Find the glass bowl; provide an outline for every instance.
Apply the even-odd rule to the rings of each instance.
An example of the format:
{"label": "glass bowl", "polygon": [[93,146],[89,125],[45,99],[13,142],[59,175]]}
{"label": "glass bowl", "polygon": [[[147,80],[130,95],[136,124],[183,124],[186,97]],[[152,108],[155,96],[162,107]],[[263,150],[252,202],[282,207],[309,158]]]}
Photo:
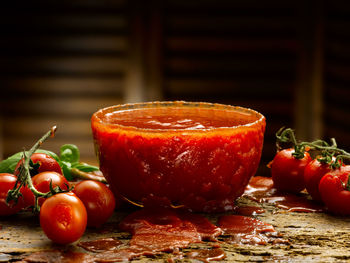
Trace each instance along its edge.
{"label": "glass bowl", "polygon": [[255,174],[259,164],[262,150],[265,127],[265,116],[253,110],[236,106],[198,102],[172,101],[174,102],[154,102],[127,104],[108,107],[100,110],[93,114],[91,122],[96,153],[99,160],[100,168],[114,193],[132,203],[142,206],[166,206],[179,207],[183,206],[193,211],[208,212],[217,212],[233,210],[235,198],[241,196],[251,177]]}

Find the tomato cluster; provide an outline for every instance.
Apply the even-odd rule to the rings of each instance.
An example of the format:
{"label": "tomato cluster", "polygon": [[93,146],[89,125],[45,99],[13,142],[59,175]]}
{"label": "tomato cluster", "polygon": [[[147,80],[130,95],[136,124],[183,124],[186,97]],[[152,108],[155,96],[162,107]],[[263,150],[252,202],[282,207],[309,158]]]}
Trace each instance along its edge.
{"label": "tomato cluster", "polygon": [[[35,153],[31,156],[32,166],[31,171],[33,187],[38,191],[44,193],[50,192],[54,188],[58,187],[63,191],[48,198],[39,197],[38,202],[40,206],[40,225],[47,236],[54,242],[60,244],[66,244],[71,243],[79,239],[84,233],[86,226],[98,227],[107,221],[114,211],[116,204],[115,197],[109,188],[103,183],[91,180],[86,180],[76,183],[72,191],[70,183],[63,175],[59,163],[49,155],[41,153]],[[16,202],[12,201],[8,203],[6,201],[8,191],[19,186],[15,184],[24,160],[20,160],[17,165],[14,174],[6,173],[0,173],[0,216],[6,216],[14,214],[25,208],[35,206],[35,197],[30,187],[26,185],[20,189],[21,195]]]}
{"label": "tomato cluster", "polygon": [[[340,165],[336,168],[332,168],[330,163],[321,162],[318,158],[312,159],[307,151],[304,152],[304,156],[300,158],[295,157],[293,148],[289,148],[278,151],[270,165],[272,179],[277,190],[286,192],[297,193],[305,189],[311,196],[313,200],[324,203],[330,212],[339,215],[350,215],[350,187],[349,185],[350,165]],[[332,162],[336,162],[334,158]]]}

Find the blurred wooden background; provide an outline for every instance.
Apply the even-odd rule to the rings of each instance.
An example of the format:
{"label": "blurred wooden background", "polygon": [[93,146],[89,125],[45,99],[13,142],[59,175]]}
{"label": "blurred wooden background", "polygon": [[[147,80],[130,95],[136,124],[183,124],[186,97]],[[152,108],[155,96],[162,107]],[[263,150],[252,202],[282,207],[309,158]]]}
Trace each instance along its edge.
{"label": "blurred wooden background", "polygon": [[95,162],[90,126],[90,118],[93,112],[102,107],[127,102],[158,100],[173,100],[206,101],[245,106],[258,110],[268,118],[261,172],[266,173],[264,166],[274,155],[274,133],[282,126],[294,127],[300,138],[307,139],[336,137],[340,146],[350,150],[350,109],[349,105],[350,91],[350,2],[343,0],[328,1],[228,0],[209,1],[161,0],[78,0],[43,1],[8,1],[1,3],[0,14],[0,71],[1,91],[0,156],[5,157],[19,151],[24,147],[28,148],[47,130],[54,124],[59,128],[56,138],[45,143],[44,147],[57,152],[61,144],[74,143],[81,149],[83,161]]}

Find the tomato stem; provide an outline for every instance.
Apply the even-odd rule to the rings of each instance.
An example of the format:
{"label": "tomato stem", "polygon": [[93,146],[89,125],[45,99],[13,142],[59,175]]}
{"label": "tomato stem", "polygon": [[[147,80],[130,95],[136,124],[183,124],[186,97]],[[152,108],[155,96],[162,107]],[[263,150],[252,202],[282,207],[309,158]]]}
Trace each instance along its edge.
{"label": "tomato stem", "polygon": [[303,159],[306,149],[311,150],[321,151],[321,155],[318,159],[320,162],[328,164],[331,168],[335,169],[339,167],[343,164],[344,160],[350,160],[350,153],[349,153],[342,149],[338,148],[336,140],[333,138],[331,138],[331,144],[330,144],[323,140],[317,140],[310,142],[297,142],[294,132],[291,128],[286,128],[282,127],[276,134],[276,139],[277,137],[276,143],[278,151],[282,148],[280,144],[283,143],[288,143],[293,145],[295,152],[294,150],[293,156],[298,159]]}
{"label": "tomato stem", "polygon": [[102,176],[98,176],[93,173],[90,173],[82,171],[76,168],[72,168],[70,171],[73,176],[80,179],[87,180],[93,180],[101,182],[106,184],[107,183],[106,179]]}
{"label": "tomato stem", "polygon": [[62,192],[68,192],[59,188],[52,188],[52,184],[50,184],[50,192],[46,193],[41,192],[36,189],[33,185],[30,172],[30,163],[31,157],[36,150],[39,149],[45,140],[50,137],[53,137],[56,130],[58,129],[54,126],[38,140],[27,153],[24,149],[23,154],[23,162],[19,168],[19,174],[17,180],[13,189],[9,191],[6,200],[7,203],[13,200],[17,202],[19,197],[23,195],[20,192],[20,190],[23,186],[27,185],[30,190],[31,190],[35,197],[35,202],[33,212],[40,212],[40,207],[38,204],[38,198],[43,197],[45,198],[57,193]]}
{"label": "tomato stem", "polygon": [[347,183],[345,188],[346,188],[347,191],[350,191],[350,175],[349,173]]}

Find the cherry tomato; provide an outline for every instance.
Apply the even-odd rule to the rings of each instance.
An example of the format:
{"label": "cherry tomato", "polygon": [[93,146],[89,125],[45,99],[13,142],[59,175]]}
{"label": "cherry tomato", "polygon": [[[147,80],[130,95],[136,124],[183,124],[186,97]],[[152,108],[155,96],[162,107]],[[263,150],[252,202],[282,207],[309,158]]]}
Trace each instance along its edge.
{"label": "cherry tomato", "polygon": [[15,185],[17,178],[15,175],[7,173],[0,173],[0,216],[6,216],[14,214],[20,211],[23,207],[23,199],[20,197],[16,205],[12,200],[9,205],[6,203],[6,199],[8,191],[12,189]]}
{"label": "cherry tomato", "polygon": [[103,183],[91,180],[80,181],[74,188],[74,193],[79,197],[84,204],[86,208],[88,216],[88,226],[98,227],[107,221],[112,215],[116,205],[116,201],[114,196],[110,189]]}
{"label": "cherry tomato", "polygon": [[335,214],[340,215],[350,215],[350,191],[346,189],[348,182],[348,178],[350,174],[350,165],[345,165],[324,175],[320,181],[319,186],[319,191],[322,199],[329,211]]}
{"label": "cherry tomato", "polygon": [[[54,188],[58,186],[63,190],[68,190],[69,183],[68,182],[66,178],[62,175],[56,172],[50,172],[46,171],[48,172],[43,172],[36,175],[32,178],[32,182],[34,187],[39,191],[45,193],[49,192],[50,190],[50,181],[52,181],[52,187]],[[22,192],[24,200],[25,206],[33,206],[35,201],[34,196],[30,189],[26,186],[24,187],[23,187],[21,192]],[[39,198],[38,202],[39,202],[40,207],[44,201],[44,198]]]}
{"label": "cherry tomato", "polygon": [[76,241],[84,234],[87,223],[87,213],[84,205],[80,199],[72,192],[66,193],[59,193],[48,198],[43,204],[40,210],[40,224],[47,237],[57,244],[68,244]]}
{"label": "cherry tomato", "polygon": [[304,178],[305,186],[308,192],[311,196],[313,200],[318,201],[322,201],[321,194],[320,196],[319,189],[319,183],[321,179],[324,175],[332,170],[328,164],[320,163],[317,159],[313,159],[305,168],[304,173]]}
{"label": "cherry tomato", "polygon": [[[32,163],[33,161],[34,167],[39,164],[39,167],[31,171],[32,176],[39,173],[47,171],[53,171],[63,175],[62,170],[59,164],[55,159],[48,155],[44,153],[34,153],[31,157]],[[23,159],[21,159],[16,166],[14,174],[17,175],[19,174],[19,168],[22,163],[23,163]]]}
{"label": "cherry tomato", "polygon": [[304,179],[304,170],[307,164],[312,160],[309,153],[305,152],[304,157],[300,159],[295,158],[292,154],[294,153],[294,149],[290,148],[279,151],[275,156],[271,164],[271,171],[272,179],[274,183],[274,187],[280,191],[285,191],[295,193],[299,192],[305,188]]}

